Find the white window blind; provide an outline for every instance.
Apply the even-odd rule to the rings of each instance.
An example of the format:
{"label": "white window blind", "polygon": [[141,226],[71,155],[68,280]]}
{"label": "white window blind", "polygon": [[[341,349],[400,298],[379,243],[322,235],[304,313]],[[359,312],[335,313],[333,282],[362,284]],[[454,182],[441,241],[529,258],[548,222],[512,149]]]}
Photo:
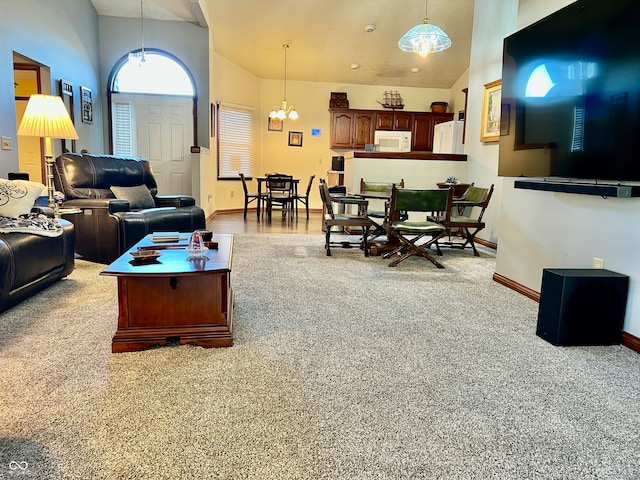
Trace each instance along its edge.
{"label": "white window blind", "polygon": [[255,147],[253,117],[253,108],[246,106],[218,103],[218,178],[239,178],[238,173],[242,172],[247,176],[255,176]]}
{"label": "white window blind", "polygon": [[127,102],[113,102],[112,114],[113,122],[113,149],[115,155],[132,156],[136,156],[134,141],[133,109],[131,103]]}

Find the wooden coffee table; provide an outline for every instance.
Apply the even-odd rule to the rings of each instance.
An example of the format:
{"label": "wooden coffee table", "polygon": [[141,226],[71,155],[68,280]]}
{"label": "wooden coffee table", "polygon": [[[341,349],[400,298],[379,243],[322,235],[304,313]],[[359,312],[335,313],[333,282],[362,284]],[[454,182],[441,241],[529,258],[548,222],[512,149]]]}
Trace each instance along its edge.
{"label": "wooden coffee table", "polygon": [[[214,235],[213,242],[217,242],[218,249],[209,249],[203,257],[192,257],[182,248],[163,248],[163,243],[152,243],[150,234],[104,269],[100,275],[117,276],[119,309],[118,326],[112,342],[112,353],[138,351],[154,346],[178,343],[183,344],[193,343],[203,347],[226,347],[233,345],[232,332],[233,291],[230,286],[233,240],[233,235]],[[129,253],[148,246],[158,247],[161,255],[154,263],[136,264]],[[182,233],[180,242],[172,242],[186,245],[190,234]]]}

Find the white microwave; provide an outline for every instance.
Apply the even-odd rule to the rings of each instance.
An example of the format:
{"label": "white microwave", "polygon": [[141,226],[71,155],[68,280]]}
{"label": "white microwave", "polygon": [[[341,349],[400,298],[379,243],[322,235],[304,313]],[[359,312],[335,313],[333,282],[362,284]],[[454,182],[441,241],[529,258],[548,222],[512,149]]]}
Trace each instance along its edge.
{"label": "white microwave", "polygon": [[374,143],[378,145],[377,150],[381,152],[407,152],[411,151],[411,131],[394,131],[376,130],[374,136]]}

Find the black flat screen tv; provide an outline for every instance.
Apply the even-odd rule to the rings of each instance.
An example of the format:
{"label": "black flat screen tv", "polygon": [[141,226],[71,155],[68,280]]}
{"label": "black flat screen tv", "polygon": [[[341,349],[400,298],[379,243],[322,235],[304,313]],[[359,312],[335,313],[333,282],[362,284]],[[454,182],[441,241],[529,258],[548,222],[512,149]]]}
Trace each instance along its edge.
{"label": "black flat screen tv", "polygon": [[579,0],[504,39],[501,105],[500,144],[498,176],[555,177],[559,179],[589,179],[613,182],[640,181],[640,0]]}

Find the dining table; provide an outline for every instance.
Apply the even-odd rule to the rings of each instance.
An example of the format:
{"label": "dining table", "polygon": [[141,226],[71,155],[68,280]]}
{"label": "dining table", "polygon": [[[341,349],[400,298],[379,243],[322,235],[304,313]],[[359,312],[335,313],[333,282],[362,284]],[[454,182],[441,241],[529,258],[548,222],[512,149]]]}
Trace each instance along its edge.
{"label": "dining table", "polygon": [[[257,204],[257,218],[259,219],[262,211],[262,207],[263,193],[262,195],[263,188],[263,184],[266,184],[268,176],[261,176],[259,177],[254,177],[257,182],[258,195]],[[295,199],[298,193],[298,185],[300,181],[300,178],[291,178],[292,185],[293,191],[292,193]],[[269,193],[265,189],[265,193]]]}

